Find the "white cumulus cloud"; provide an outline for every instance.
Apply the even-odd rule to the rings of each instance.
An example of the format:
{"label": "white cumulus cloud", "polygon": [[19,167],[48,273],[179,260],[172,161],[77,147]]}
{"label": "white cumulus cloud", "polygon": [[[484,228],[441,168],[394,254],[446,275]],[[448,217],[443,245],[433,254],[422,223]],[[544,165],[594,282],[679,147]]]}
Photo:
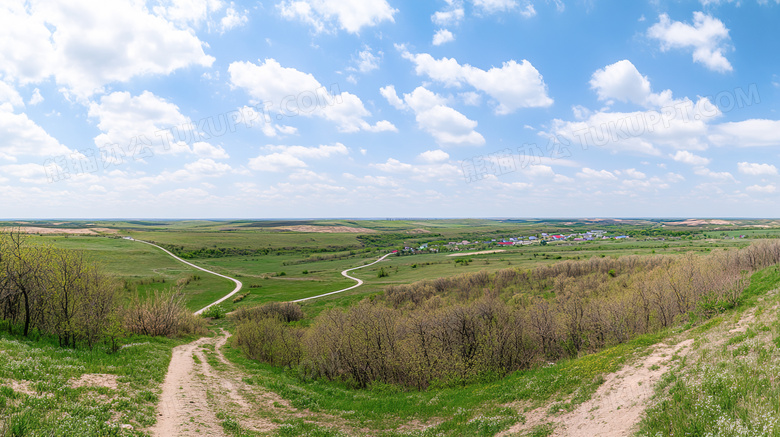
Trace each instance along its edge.
{"label": "white cumulus cloud", "polygon": [[468,119],[465,115],[447,105],[447,100],[423,87],[418,87],[411,93],[405,94],[402,101],[397,95],[394,87],[389,86],[381,89],[382,94],[390,104],[400,109],[410,108],[415,114],[418,125],[421,129],[431,134],[439,145],[472,145],[477,146],[485,143],[484,137],[474,129],[479,125],[476,121]]}
{"label": "white cumulus cloud", "polygon": [[701,12],[693,12],[693,25],[677,21],[672,21],[668,14],[661,14],[658,22],[648,29],[648,36],[661,42],[661,50],[666,51],[672,49],[692,49],[694,62],[700,63],[710,70],[723,73],[732,71],[733,67],[724,54],[730,40],[729,31],[721,20]]}
{"label": "white cumulus cloud", "polygon": [[577,173],[578,177],[586,179],[601,180],[617,180],[617,176],[613,173],[606,170],[595,170],[590,168],[584,167],[581,172]]}
{"label": "white cumulus cloud", "polygon": [[447,161],[449,159],[450,155],[442,150],[429,150],[424,152],[419,155],[419,157],[423,162],[430,163],[434,163]]}
{"label": "white cumulus cloud", "polygon": [[444,29],[440,29],[436,31],[433,37],[432,44],[438,46],[444,44],[448,42],[454,41],[455,37],[454,37],[453,33],[448,30]]}
{"label": "white cumulus cloud", "polygon": [[385,120],[372,125],[364,120],[371,115],[358,96],[347,92],[341,92],[332,86],[330,90],[321,85],[312,75],[290,67],[283,67],[275,59],[267,59],[257,64],[246,62],[232,62],[228,68],[231,86],[244,89],[255,102],[264,102],[270,105],[269,109],[283,115],[294,116],[317,116],[334,122],[340,131],[347,132],[368,131],[372,132],[393,131],[397,130],[393,124]]}
{"label": "white cumulus cloud", "polygon": [[688,151],[679,150],[672,157],[673,160],[687,164],[695,166],[705,166],[709,164],[711,160],[707,158],[700,156],[694,154]]}
{"label": "white cumulus cloud", "polygon": [[505,12],[515,8],[519,5],[516,0],[473,0],[474,5],[479,9],[487,13]]}
{"label": "white cumulus cloud", "polygon": [[648,97],[651,93],[651,88],[650,83],[646,76],[641,75],[634,65],[629,60],[621,60],[593,73],[590,83],[592,89],[596,91],[600,100],[605,100],[616,99],[625,102],[632,102],[637,104],[644,105]]}
{"label": "white cumulus cloud", "polygon": [[415,64],[415,70],[418,75],[425,75],[448,86],[458,87],[467,84],[491,97],[498,103],[495,109],[496,114],[509,114],[520,108],[545,107],[552,105],[553,101],[547,94],[547,87],[539,71],[528,60],[523,60],[519,63],[514,60],[504,62],[501,67],[494,67],[488,70],[480,69],[467,64],[461,66],[455,58],[435,59],[428,53],[412,54],[404,49],[402,56]]}
{"label": "white cumulus cloud", "polygon": [[195,65],[206,67],[211,66],[215,59],[204,53],[203,44],[193,32],[179,28],[172,22],[163,17],[149,12],[142,2],[127,0],[104,2],[77,0],[62,2],[51,0],[32,0],[28,3],[6,2],[0,9],[0,46],[5,47],[0,53],[0,71],[8,77],[21,83],[39,82],[51,76],[67,93],[82,99],[102,90],[108,84],[127,81],[141,75],[167,75],[179,69]]}
{"label": "white cumulus cloud", "polygon": [[338,155],[347,155],[349,151],[342,143],[337,143],[333,145],[322,145],[315,147],[276,145],[270,145],[263,147],[264,151],[272,153],[263,154],[251,159],[248,166],[251,170],[261,171],[278,172],[287,170],[298,169],[307,167],[307,163],[303,159],[326,159]]}
{"label": "white cumulus cloud", "polygon": [[753,185],[746,188],[747,191],[757,193],[771,194],[776,192],[778,190],[774,184],[769,184],[767,185]]}
{"label": "white cumulus cloud", "polygon": [[776,120],[760,119],[751,119],[743,121],[723,123],[715,126],[708,139],[714,144],[720,146],[752,147],[769,146],[776,146],[780,145],[780,121]]}
{"label": "white cumulus cloud", "polygon": [[394,22],[394,16],[398,11],[390,6],[386,0],[287,0],[276,4],[282,16],[289,19],[297,19],[312,26],[316,32],[328,31],[338,23],[338,27],[350,33],[357,34],[364,27],[377,25],[384,21]]}
{"label": "white cumulus cloud", "polygon": [[778,173],[777,168],[773,165],[769,164],[765,164],[742,162],[738,162],[738,171],[741,173],[751,175],[777,175]]}
{"label": "white cumulus cloud", "polygon": [[5,108],[0,104],[0,136],[2,140],[0,144],[0,160],[15,162],[19,156],[30,156],[49,157],[53,158],[71,153],[70,149],[63,145],[32,120],[25,113],[17,114],[3,109],[10,109],[6,103]]}

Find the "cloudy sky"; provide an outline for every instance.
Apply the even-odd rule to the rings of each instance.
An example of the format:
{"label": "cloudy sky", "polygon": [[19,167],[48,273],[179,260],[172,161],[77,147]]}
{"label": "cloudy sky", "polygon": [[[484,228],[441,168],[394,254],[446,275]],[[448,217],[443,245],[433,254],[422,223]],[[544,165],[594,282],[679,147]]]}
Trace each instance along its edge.
{"label": "cloudy sky", "polygon": [[778,161],[780,141],[780,0],[279,0],[247,1],[209,0],[8,0],[0,5],[0,218],[543,217],[776,217],[780,215]]}

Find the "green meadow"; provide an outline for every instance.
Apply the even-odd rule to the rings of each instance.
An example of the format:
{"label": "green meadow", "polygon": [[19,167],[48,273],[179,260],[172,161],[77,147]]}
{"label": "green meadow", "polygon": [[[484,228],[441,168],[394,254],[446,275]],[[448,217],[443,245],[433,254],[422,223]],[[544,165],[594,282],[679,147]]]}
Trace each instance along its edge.
{"label": "green meadow", "polygon": [[[227,313],[240,307],[302,299],[352,286],[355,282],[340,275],[343,270],[364,265],[393,250],[400,251],[380,263],[350,273],[365,284],[353,290],[301,303],[305,317],[297,326],[307,327],[318,314],[333,307],[346,308],[383,293],[388,285],[410,284],[422,280],[510,268],[529,269],[542,265],[600,257],[707,254],[715,250],[739,250],[760,239],[780,237],[780,228],[772,221],[735,221],[727,225],[669,225],[659,220],[608,221],[532,220],[461,220],[190,221],[124,221],[51,223],[33,221],[26,226],[73,229],[103,227],[113,230],[97,236],[71,235],[30,235],[31,242],[82,251],[123,284],[126,299],[182,284],[189,309],[198,310],[230,292],[235,284],[185,265],[156,248],[120,237],[126,236],[157,243],[187,258],[188,262],[243,281],[242,300],[221,305]],[[735,376],[748,369],[732,358],[766,363],[778,355],[778,317],[773,290],[780,279],[772,269],[756,273],[743,305],[700,325],[691,322],[590,354],[498,377],[418,391],[378,383],[361,390],[343,382],[304,378],[294,369],[283,369],[246,358],[237,345],[230,342],[222,348],[229,361],[240,369],[244,383],[275,393],[303,414],[280,416],[271,435],[492,436],[529,420],[532,415],[544,410],[544,419],[517,435],[551,435],[559,417],[591,398],[608,374],[641,357],[657,342],[695,338],[700,359],[716,360],[718,369]],[[154,407],[173,347],[194,339],[160,339],[137,337],[122,340],[128,347],[115,354],[101,346],[89,351],[58,348],[54,339],[0,335],[0,381],[25,381],[0,390],[0,410],[6,417],[0,435],[66,435],[73,429],[83,429],[86,435],[146,435],[144,430],[154,422]],[[739,429],[750,429],[761,411],[777,411],[777,387],[766,372],[752,372],[741,395],[761,408],[745,408],[738,399],[716,395],[716,388],[725,383],[706,366],[691,358],[677,361],[656,390],[655,403],[641,423],[641,435],[664,435],[669,428],[677,435],[700,435],[731,413],[740,418]],[[567,241],[500,247],[490,240],[532,235],[577,233],[601,229],[609,235],[630,235],[624,240]],[[72,388],[72,380],[86,373],[117,374],[118,389]],[[761,314],[742,338],[717,326],[732,326],[748,310]],[[369,233],[298,232],[278,229],[293,226],[363,228]],[[704,418],[687,412],[704,395],[715,396],[720,405]],[[224,414],[227,435],[260,435],[239,424],[240,420]],[[119,422],[135,424],[133,430],[106,425],[109,416],[119,414]],[[213,320],[213,328],[235,329],[228,319]],[[760,422],[767,435],[779,435],[777,425]],[[403,250],[427,243],[440,252]],[[446,244],[464,240],[481,242],[460,247]],[[306,419],[309,413],[318,416],[317,424]],[[468,254],[485,250],[503,250],[488,254]],[[726,347],[713,346],[723,337]],[[701,378],[705,382],[693,385],[692,378]]]}

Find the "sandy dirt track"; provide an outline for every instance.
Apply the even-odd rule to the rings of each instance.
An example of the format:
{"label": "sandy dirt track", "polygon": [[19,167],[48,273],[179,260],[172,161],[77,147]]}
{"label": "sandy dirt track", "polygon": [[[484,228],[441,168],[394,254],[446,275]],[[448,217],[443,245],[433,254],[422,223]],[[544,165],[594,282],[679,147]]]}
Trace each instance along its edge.
{"label": "sandy dirt track", "polygon": [[533,429],[535,426],[550,422],[555,425],[554,437],[621,437],[633,435],[640,420],[654,392],[654,386],[669,368],[673,354],[685,355],[693,343],[691,338],[675,345],[657,344],[650,354],[627,364],[617,372],[605,376],[605,380],[589,400],[579,405],[572,411],[559,416],[548,416],[546,406],[526,413],[527,423],[519,423],[499,435],[506,436]]}
{"label": "sandy dirt track", "polygon": [[[165,380],[162,387],[162,393],[158,407],[158,423],[149,430],[153,436],[165,437],[184,436],[226,436],[215,411],[226,411],[232,416],[249,417],[240,421],[243,428],[259,432],[266,432],[275,429],[276,425],[253,414],[251,404],[243,394],[256,390],[243,383],[233,367],[222,355],[220,349],[229,337],[229,333],[222,331],[222,335],[215,337],[205,337],[188,344],[175,347]],[[209,363],[204,350],[212,344],[220,364],[220,369],[213,368]],[[260,397],[266,396],[273,397],[271,393],[259,393]],[[254,392],[253,397],[259,396]]]}

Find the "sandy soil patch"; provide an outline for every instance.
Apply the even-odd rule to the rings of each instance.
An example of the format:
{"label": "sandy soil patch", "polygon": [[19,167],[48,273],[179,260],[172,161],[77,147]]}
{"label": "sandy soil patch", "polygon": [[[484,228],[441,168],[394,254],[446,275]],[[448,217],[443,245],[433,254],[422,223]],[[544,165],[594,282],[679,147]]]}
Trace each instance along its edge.
{"label": "sandy soil patch", "polygon": [[322,226],[300,225],[295,226],[275,227],[269,229],[284,231],[302,232],[313,233],[375,233],[376,231],[371,229],[354,227],[340,226]]}
{"label": "sandy soil patch", "polygon": [[693,338],[672,346],[661,344],[657,345],[653,353],[637,363],[627,365],[619,371],[609,375],[590,400],[580,405],[573,411],[562,416],[561,425],[557,427],[554,436],[588,436],[619,437],[633,435],[636,426],[645,410],[648,401],[654,393],[654,386],[669,367],[671,355],[683,353],[683,349],[689,348],[693,343]]}
{"label": "sandy soil patch", "polygon": [[2,231],[7,232],[18,229],[22,232],[28,234],[40,234],[49,235],[58,234],[81,235],[98,235],[101,233],[117,233],[118,230],[106,228],[49,228],[39,227],[20,227],[18,228],[3,228]]}
{"label": "sandy soil patch", "polygon": [[110,374],[84,374],[78,379],[71,379],[70,384],[71,388],[87,387],[85,386],[94,387],[104,387],[116,390],[118,387],[117,376]]}
{"label": "sandy soil patch", "polygon": [[33,397],[49,397],[54,396],[50,393],[39,393],[31,387],[31,382],[24,380],[19,381],[11,380],[10,381],[3,384],[3,385],[8,386],[15,392],[24,394]]}
{"label": "sandy soil patch", "polygon": [[683,221],[671,222],[665,222],[666,225],[679,226],[698,226],[707,224],[707,221],[703,220],[688,219],[688,220]]}
{"label": "sandy soil patch", "polygon": [[431,231],[424,229],[420,228],[416,228],[418,229],[414,229],[406,231],[406,233],[411,234],[424,234],[431,233]]}
{"label": "sandy soil patch", "polygon": [[717,225],[726,225],[739,224],[736,222],[731,222],[723,220],[710,220],[690,219],[686,219],[688,220],[673,222],[665,222],[664,224],[668,225],[679,226],[698,226],[710,224]]}
{"label": "sandy soil patch", "polygon": [[721,220],[710,220],[709,222],[710,224],[721,225],[728,225],[732,224],[732,222]]}
{"label": "sandy soil patch", "polygon": [[687,353],[693,343],[693,338],[672,346],[661,343],[657,345],[651,354],[627,365],[617,372],[605,376],[605,382],[599,387],[590,400],[581,404],[574,410],[559,416],[546,416],[544,407],[526,413],[526,423],[516,425],[499,435],[512,435],[521,431],[527,431],[547,422],[551,422],[556,426],[553,436],[560,437],[620,437],[633,435],[636,427],[650,399],[654,393],[654,386],[669,368],[671,357],[676,354],[683,355]]}
{"label": "sandy soil patch", "polygon": [[730,334],[741,333],[745,333],[747,330],[749,325],[755,321],[755,309],[751,308],[753,309],[748,310],[737,323],[736,326],[728,331]]}
{"label": "sandy soil patch", "polygon": [[33,389],[31,381],[24,380],[6,380],[0,384],[0,386],[10,387],[14,392],[23,394],[31,397],[40,398],[50,398],[54,396],[52,393],[44,392],[39,392]]}
{"label": "sandy soil patch", "polygon": [[484,251],[472,252],[464,253],[450,254],[446,256],[452,257],[456,257],[473,255],[486,254],[505,252],[507,251],[502,249],[501,249],[499,250],[494,250]]}

